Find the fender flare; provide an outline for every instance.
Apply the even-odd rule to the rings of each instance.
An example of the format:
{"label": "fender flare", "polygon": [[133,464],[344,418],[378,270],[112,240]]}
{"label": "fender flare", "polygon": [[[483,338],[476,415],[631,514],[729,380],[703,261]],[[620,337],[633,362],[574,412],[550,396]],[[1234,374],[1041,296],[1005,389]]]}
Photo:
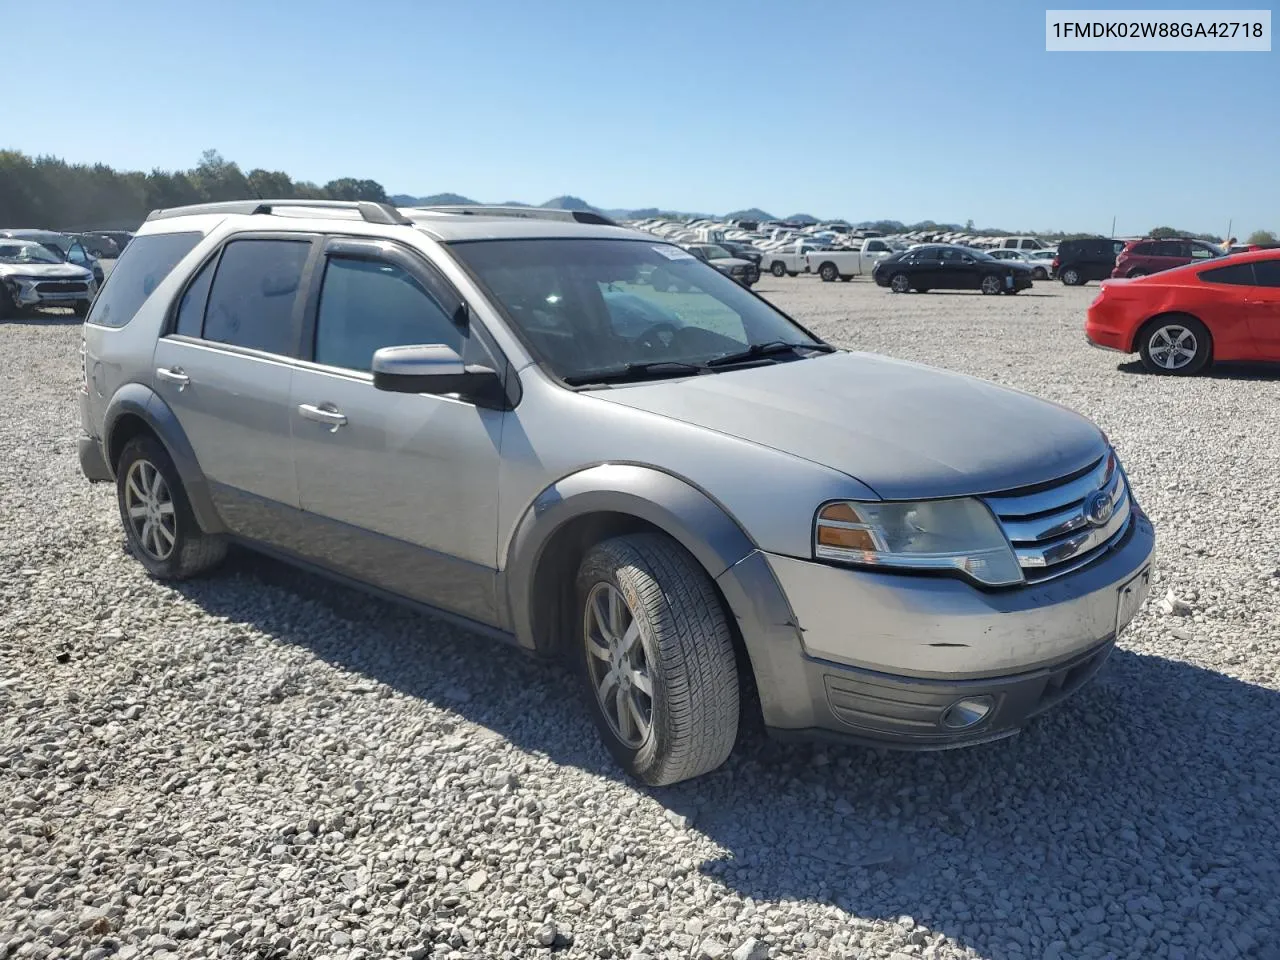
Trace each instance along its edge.
{"label": "fender flare", "polygon": [[651,467],[632,464],[610,463],[588,467],[558,480],[543,490],[524,512],[509,543],[502,577],[510,625],[520,644],[532,650],[536,647],[533,622],[535,573],[553,536],[573,519],[594,513],[614,513],[635,517],[664,531],[688,550],[713,580],[756,549],[754,542],[722,506],[690,482]]}
{"label": "fender flare", "polygon": [[123,417],[132,416],[141,420],[159,440],[174,462],[197,522],[204,532],[214,534],[226,532],[226,528],[214,506],[208,481],[200,467],[193,448],[179,420],[167,403],[148,386],[134,382],[122,386],[111,399],[106,410],[102,435],[104,452],[108,467],[114,477],[116,460],[120,451],[120,444],[115,437],[118,424]]}

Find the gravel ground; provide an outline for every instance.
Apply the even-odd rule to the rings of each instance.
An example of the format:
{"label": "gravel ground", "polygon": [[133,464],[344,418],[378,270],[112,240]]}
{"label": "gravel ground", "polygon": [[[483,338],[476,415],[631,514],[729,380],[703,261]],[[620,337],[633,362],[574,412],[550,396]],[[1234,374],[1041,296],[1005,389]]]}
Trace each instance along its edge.
{"label": "gravel ground", "polygon": [[124,553],[111,489],[82,482],[75,461],[78,326],[53,319],[0,326],[0,684],[0,957],[522,957],[841,958],[1280,957],[1280,415],[1280,373],[1236,369],[1193,381],[1150,377],[1082,342],[1082,311],[1095,292],[1044,284],[1016,298],[957,294],[893,296],[870,285],[766,278],[761,292],[836,342],[970,372],[1055,399],[1091,415],[1110,433],[1160,534],[1156,591],[1096,683],[1016,739],[963,751],[919,756],[834,748],[779,748],[751,729],[727,766],[700,781],[653,792],[620,779],[565,674],[460,630],[255,558],[236,554],[218,576],[176,589],[150,581]]}

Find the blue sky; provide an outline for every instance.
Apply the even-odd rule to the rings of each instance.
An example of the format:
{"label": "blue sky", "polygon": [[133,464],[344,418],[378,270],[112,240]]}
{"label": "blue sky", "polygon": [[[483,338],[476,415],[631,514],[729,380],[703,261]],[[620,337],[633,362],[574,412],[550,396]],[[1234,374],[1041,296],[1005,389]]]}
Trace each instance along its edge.
{"label": "blue sky", "polygon": [[135,169],[191,167],[209,146],[247,169],[260,166],[319,182],[341,176],[371,177],[394,193],[458,192],[482,201],[538,201],[571,192],[602,208],[651,206],[717,212],[757,205],[779,216],[803,211],[826,217],[974,222],[1016,229],[1070,229],[1136,233],[1161,224],[1206,231],[1280,229],[1280,53],[1045,53],[1043,5],[1013,0],[879,2],[752,0],[457,0],[284,0],[132,1],[105,7],[35,3],[6,5],[5,35],[57,37],[57,45],[6,43],[3,73],[32,79],[32,96],[4,96],[0,146]]}

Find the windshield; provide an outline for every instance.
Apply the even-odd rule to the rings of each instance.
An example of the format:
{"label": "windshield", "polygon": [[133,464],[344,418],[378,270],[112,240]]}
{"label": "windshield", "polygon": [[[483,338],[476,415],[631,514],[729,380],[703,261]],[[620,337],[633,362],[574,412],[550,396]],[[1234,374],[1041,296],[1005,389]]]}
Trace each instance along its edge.
{"label": "windshield", "polygon": [[674,245],[639,241],[595,239],[529,239],[456,242],[450,248],[471,270],[541,362],[561,379],[583,378],[597,372],[621,370],[629,365],[668,365],[668,375],[687,375],[690,371],[677,365],[702,365],[715,358],[740,352],[756,344],[789,343],[826,348],[802,329],[729,278]]}
{"label": "windshield", "polygon": [[9,241],[0,243],[0,262],[13,263],[39,263],[54,264],[62,262],[54,253],[39,244],[32,242]]}

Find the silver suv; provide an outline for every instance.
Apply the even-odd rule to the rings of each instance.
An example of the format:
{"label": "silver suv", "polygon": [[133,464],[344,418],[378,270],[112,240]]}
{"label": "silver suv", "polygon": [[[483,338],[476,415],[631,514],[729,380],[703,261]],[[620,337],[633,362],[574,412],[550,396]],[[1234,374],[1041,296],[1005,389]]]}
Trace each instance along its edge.
{"label": "silver suv", "polygon": [[120,259],[84,324],[81,465],[89,480],[114,481],[129,548],[154,577],[188,578],[217,564],[231,540],[450,616],[538,655],[572,659],[603,738],[628,772],[655,785],[710,772],[730,754],[745,702],[775,735],[830,736],[891,747],[938,748],[1001,739],[1076,690],[1096,672],[1147,594],[1154,535],[1104,434],[1069,410],[980,380],[833,346],[683,249],[590,214],[493,208],[398,209],[369,203],[251,202],[154,211]]}

